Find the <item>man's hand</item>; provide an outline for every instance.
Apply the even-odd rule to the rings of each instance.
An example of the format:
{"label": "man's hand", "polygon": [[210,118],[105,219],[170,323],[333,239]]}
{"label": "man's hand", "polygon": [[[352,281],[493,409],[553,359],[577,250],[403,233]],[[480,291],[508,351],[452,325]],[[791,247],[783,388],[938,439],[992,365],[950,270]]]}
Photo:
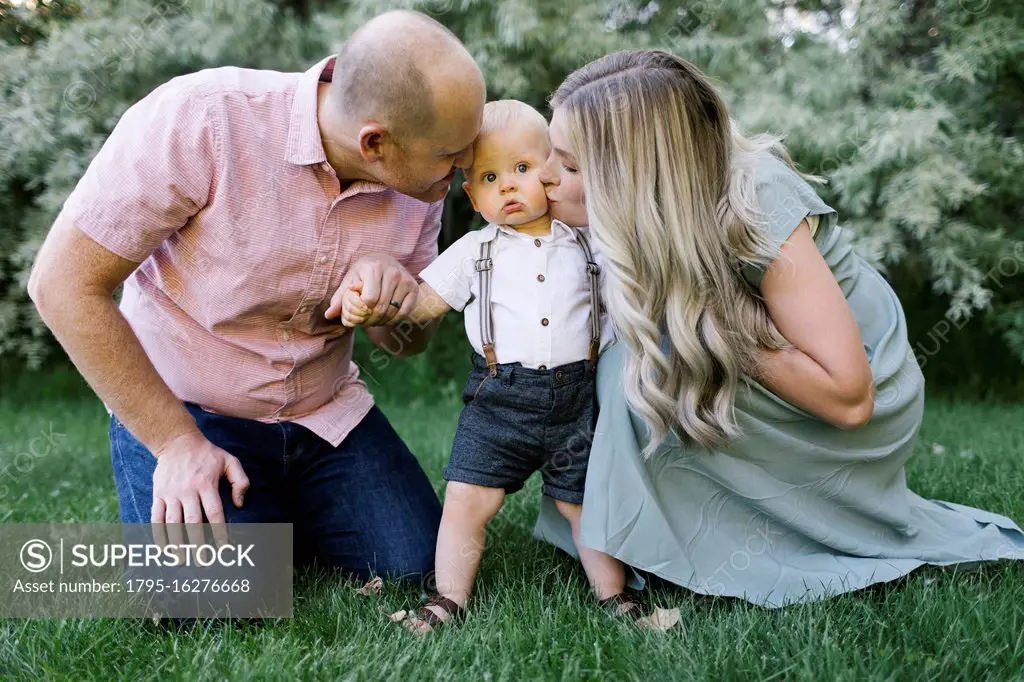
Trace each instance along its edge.
{"label": "man's hand", "polygon": [[342,311],[342,302],[346,292],[354,289],[360,291],[360,297],[364,305],[372,309],[372,313],[362,326],[372,326],[387,325],[396,317],[405,318],[409,316],[416,304],[418,284],[413,276],[394,258],[385,254],[369,254],[357,260],[346,274],[339,288],[331,299],[331,303],[325,314],[325,319],[333,319],[339,317]]}
{"label": "man's hand", "polygon": [[[153,478],[153,502],[151,512],[151,522],[157,524],[202,524],[204,511],[208,523],[215,524],[214,531],[215,536],[221,532],[215,525],[226,523],[218,488],[221,476],[226,476],[232,487],[232,498],[236,507],[241,508],[249,481],[238,459],[212,443],[197,430],[177,437],[161,450],[153,452],[158,459]],[[179,528],[174,528],[170,534],[180,536],[168,538],[171,544],[183,544]],[[202,528],[197,526],[198,537],[192,538],[193,529],[189,528],[190,541],[194,544],[202,544]],[[226,536],[216,539],[227,541]]]}

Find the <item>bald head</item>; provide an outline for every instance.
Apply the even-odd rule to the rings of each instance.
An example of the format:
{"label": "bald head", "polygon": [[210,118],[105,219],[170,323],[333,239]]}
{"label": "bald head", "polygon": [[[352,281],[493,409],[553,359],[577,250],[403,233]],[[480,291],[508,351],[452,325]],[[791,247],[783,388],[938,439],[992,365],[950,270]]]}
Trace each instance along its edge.
{"label": "bald head", "polygon": [[377,16],[356,30],[340,51],[330,91],[331,98],[346,119],[373,120],[382,124],[399,140],[431,134],[438,120],[446,115],[447,104],[467,96],[471,99],[484,89],[482,74],[467,50],[453,33],[434,19],[414,11],[392,11]]}

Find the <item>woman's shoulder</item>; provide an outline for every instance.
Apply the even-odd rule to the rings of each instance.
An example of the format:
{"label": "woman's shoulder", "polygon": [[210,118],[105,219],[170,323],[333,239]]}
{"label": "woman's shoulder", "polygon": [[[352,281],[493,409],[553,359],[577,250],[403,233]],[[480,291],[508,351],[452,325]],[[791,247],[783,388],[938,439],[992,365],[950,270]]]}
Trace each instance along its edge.
{"label": "woman's shoulder", "polygon": [[805,198],[812,198],[826,207],[812,184],[816,179],[812,177],[810,180],[793,167],[790,162],[769,151],[764,151],[755,156],[753,164],[753,173],[755,186],[758,191],[780,191],[798,195]]}
{"label": "woman's shoulder", "polygon": [[753,165],[756,182],[763,183],[774,181],[790,181],[794,178],[802,180],[789,163],[785,161],[775,153],[769,150],[763,150],[753,156]]}
{"label": "woman's shoulder", "polygon": [[758,154],[753,166],[753,174],[755,191],[762,219],[768,231],[786,239],[801,221],[808,216],[822,216],[826,222],[833,222],[837,215],[835,209],[824,202],[810,182],[806,179],[786,161],[768,151]]}
{"label": "woman's shoulder", "polygon": [[[778,251],[805,218],[819,216],[812,223],[812,234],[819,245],[826,243],[830,235],[834,234],[838,218],[837,212],[822,200],[810,183],[795,170],[789,163],[769,151],[759,153],[751,162],[750,170],[753,176],[753,183],[757,206],[758,222],[767,241],[773,250]],[[744,268],[744,276],[754,287],[759,287],[765,268],[749,265]]]}

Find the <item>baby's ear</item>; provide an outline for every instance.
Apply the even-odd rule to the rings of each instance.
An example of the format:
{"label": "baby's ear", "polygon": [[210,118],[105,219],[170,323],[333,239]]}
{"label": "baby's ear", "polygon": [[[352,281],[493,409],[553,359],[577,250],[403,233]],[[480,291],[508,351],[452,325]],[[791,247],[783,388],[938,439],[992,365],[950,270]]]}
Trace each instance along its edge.
{"label": "baby's ear", "polygon": [[462,189],[467,195],[470,199],[472,205],[475,211],[479,213],[479,209],[478,208],[472,192],[472,186],[470,182],[467,181],[462,184]]}

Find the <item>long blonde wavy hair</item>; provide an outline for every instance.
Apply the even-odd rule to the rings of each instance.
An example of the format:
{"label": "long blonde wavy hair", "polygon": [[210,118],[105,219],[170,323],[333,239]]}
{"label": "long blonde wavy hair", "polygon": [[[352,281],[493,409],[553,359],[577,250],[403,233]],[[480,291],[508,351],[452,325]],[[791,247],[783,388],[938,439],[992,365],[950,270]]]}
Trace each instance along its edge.
{"label": "long blonde wavy hair", "polygon": [[744,137],[730,118],[725,105],[708,80],[694,65],[668,52],[659,50],[631,50],[610,54],[571,73],[551,98],[551,106],[563,113],[570,143],[581,173],[593,237],[606,256],[611,285],[606,293],[607,309],[620,336],[631,349],[624,377],[627,402],[651,429],[644,455],[650,456],[671,430],[682,440],[711,449],[741,435],[733,408],[743,375],[753,373],[757,347],[782,348],[788,344],[771,321],[762,300],[741,276],[744,265],[766,268],[778,251],[764,238],[755,193],[754,164],[759,155],[771,153],[790,161],[778,138],[767,135]]}

